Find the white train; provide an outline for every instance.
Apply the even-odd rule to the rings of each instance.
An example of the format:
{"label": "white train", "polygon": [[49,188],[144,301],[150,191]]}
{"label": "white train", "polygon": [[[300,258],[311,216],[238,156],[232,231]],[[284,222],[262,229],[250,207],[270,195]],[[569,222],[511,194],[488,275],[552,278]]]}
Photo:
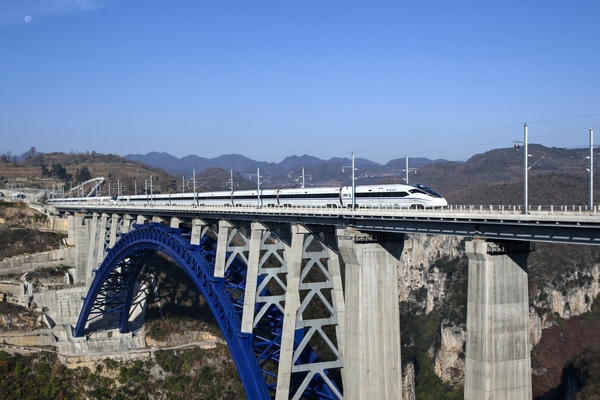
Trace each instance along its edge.
{"label": "white train", "polygon": [[[116,197],[97,197],[52,199],[48,200],[48,204],[105,204],[128,205],[177,205],[200,206],[218,205],[225,206],[291,207],[298,206],[314,206],[338,208],[352,207],[352,186],[335,187],[276,189],[250,190],[210,192],[120,196]],[[356,205],[360,207],[385,206],[406,208],[439,207],[446,206],[447,202],[445,198],[435,191],[421,184],[408,185],[404,184],[390,184],[386,185],[364,185],[355,187],[356,199]]]}

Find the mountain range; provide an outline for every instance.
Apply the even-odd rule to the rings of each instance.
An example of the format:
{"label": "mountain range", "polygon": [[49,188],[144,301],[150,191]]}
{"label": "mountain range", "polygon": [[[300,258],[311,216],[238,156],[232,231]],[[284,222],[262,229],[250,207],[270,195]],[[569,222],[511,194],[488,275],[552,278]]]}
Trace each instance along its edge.
{"label": "mountain range", "polygon": [[[475,155],[465,162],[409,158],[409,183],[419,182],[435,189],[456,204],[520,204],[523,200],[524,151],[511,148],[502,148]],[[256,161],[241,155],[231,154],[209,159],[191,155],[179,159],[167,153],[152,152],[144,155],[128,154],[125,158],[163,169],[175,175],[191,176],[193,169],[207,173],[213,169],[237,171],[240,179],[256,182],[257,167],[261,169],[261,187],[288,187],[299,184],[303,171],[305,175],[306,186],[334,186],[351,184],[350,158],[335,158],[324,160],[310,155],[290,156],[278,163]],[[551,148],[532,143],[529,147],[528,169],[530,184],[530,204],[586,204],[589,190],[589,174],[586,169],[589,164],[589,149],[577,149]],[[355,158],[357,184],[401,183],[405,181],[406,159],[402,157],[382,165],[363,158]]]}
{"label": "mountain range", "polygon": [[[151,152],[146,154],[127,154],[124,158],[160,168],[174,175],[192,175],[193,171],[197,173],[210,168],[220,168],[227,171],[232,170],[246,176],[257,173],[257,168],[261,169],[261,174],[275,178],[274,182],[279,180],[275,176],[295,177],[301,173],[303,167],[316,171],[334,170],[349,176],[351,163],[351,159],[338,157],[327,160],[308,155],[296,156],[288,156],[278,163],[253,160],[242,155],[236,154],[228,154],[210,159],[193,155],[178,158],[165,152]],[[405,158],[390,160],[385,166],[364,158],[355,158],[355,166],[358,175],[363,174],[367,171],[378,176],[384,175],[389,170],[400,171],[405,168],[406,162]],[[410,158],[409,167],[414,169],[425,165],[449,162],[443,159],[432,160],[425,158]],[[337,178],[330,173],[328,178],[318,174],[321,182]]]}
{"label": "mountain range", "polygon": [[[300,167],[315,166],[319,164],[338,164],[351,165],[351,159],[337,157],[326,160],[309,155],[295,156],[289,156],[277,163],[253,160],[240,154],[228,154],[209,159],[195,155],[190,155],[180,158],[165,152],[151,152],[146,154],[126,154],[124,158],[135,161],[141,162],[148,165],[161,168],[174,175],[191,174],[194,169],[198,172],[206,169],[216,167],[226,170],[233,170],[241,173],[259,168],[277,169],[285,171]],[[406,158],[390,160],[385,166],[364,158],[355,158],[355,168],[404,167]],[[411,168],[417,167],[434,163],[440,163],[449,161],[443,159],[431,160],[427,158],[410,158],[409,163]]]}

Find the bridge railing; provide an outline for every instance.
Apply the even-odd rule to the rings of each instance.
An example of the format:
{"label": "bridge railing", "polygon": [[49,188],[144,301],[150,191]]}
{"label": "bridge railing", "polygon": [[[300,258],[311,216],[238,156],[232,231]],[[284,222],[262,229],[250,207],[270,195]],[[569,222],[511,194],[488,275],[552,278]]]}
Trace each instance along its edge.
{"label": "bridge railing", "polygon": [[155,204],[149,203],[141,205],[90,202],[86,203],[66,204],[54,204],[59,208],[77,208],[75,209],[100,207],[118,210],[180,210],[189,212],[216,211],[236,214],[259,213],[263,214],[312,213],[317,213],[321,215],[345,215],[343,216],[384,214],[405,215],[456,214],[463,215],[475,214],[484,215],[522,215],[557,216],[561,215],[570,216],[589,216],[593,217],[598,215],[597,205],[590,209],[587,205],[545,205],[529,206],[526,214],[521,205],[450,205],[441,207],[408,208],[397,205],[378,204],[362,206],[354,210],[347,208],[336,208],[321,206],[300,205],[287,207],[264,206],[259,208],[255,205],[228,206],[218,205],[185,205]]}

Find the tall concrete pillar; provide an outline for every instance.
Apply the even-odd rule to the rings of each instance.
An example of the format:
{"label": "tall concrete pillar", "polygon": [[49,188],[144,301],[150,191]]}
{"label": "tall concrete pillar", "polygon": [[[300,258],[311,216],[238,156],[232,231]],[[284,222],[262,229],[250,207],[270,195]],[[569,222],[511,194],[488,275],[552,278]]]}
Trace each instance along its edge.
{"label": "tall concrete pillar", "polygon": [[117,236],[119,232],[119,228],[123,226],[123,220],[119,214],[112,214],[111,220],[110,231],[110,238],[108,247],[111,248],[114,246],[117,240]]}
{"label": "tall concrete pillar", "polygon": [[259,276],[262,241],[263,234],[267,229],[261,223],[255,222],[251,224],[251,235],[248,261],[246,279],[246,286],[241,328],[241,332],[251,333],[254,327],[254,312],[256,305],[256,300],[258,281]]}
{"label": "tall concrete pillar", "polygon": [[[274,295],[270,300],[273,305],[285,300],[284,315],[278,371],[276,400],[292,399],[296,400],[302,398],[304,389],[314,377],[320,377],[325,385],[324,392],[329,391],[334,398],[343,399],[342,389],[332,378],[344,369],[344,361],[342,355],[343,337],[344,309],[339,259],[327,241],[328,233],[321,226],[308,228],[300,225],[292,225],[291,248],[284,247],[284,256],[287,272],[285,299],[276,299]],[[250,260],[256,262],[258,246],[261,237],[258,225],[254,225],[253,236],[255,243],[251,248],[248,273],[250,274]],[[309,345],[319,359],[313,361],[303,360],[301,356],[307,349]],[[317,315],[307,310],[321,308],[322,313]],[[276,275],[271,273],[270,279],[277,279]],[[267,251],[270,246],[263,242]],[[294,389],[289,385],[295,381]],[[262,270],[254,269],[255,273]]]}
{"label": "tall concrete pillar", "polygon": [[76,245],[76,220],[74,215],[69,214],[68,216],[67,214],[67,224],[68,232],[67,243],[70,247]]}
{"label": "tall concrete pillar", "polygon": [[133,225],[132,222],[134,219],[135,218],[128,214],[125,214],[123,217],[123,224],[119,233],[126,233],[133,229]]}
{"label": "tall concrete pillar", "polygon": [[99,214],[94,213],[92,218],[86,220],[88,227],[88,235],[87,258],[86,266],[85,271],[85,283],[87,287],[92,283],[94,275],[93,270],[97,269],[98,249],[97,243],[98,244],[100,232],[99,228],[100,223]]}
{"label": "tall concrete pillar", "polygon": [[[250,228],[247,224],[241,221],[236,221],[234,226],[234,224],[224,220],[220,220],[218,224],[218,230],[217,237],[218,237],[215,261],[214,277],[224,277],[227,270],[233,261],[237,259],[247,265],[248,264],[249,240],[247,236]],[[227,258],[227,253],[231,254]]]}
{"label": "tall concrete pillar", "polygon": [[190,243],[193,245],[199,245],[201,239],[206,233],[208,229],[207,224],[202,220],[195,217],[192,221],[192,227]]}
{"label": "tall concrete pillar", "polygon": [[490,242],[480,239],[466,242],[465,249],[469,259],[468,280],[467,330],[465,369],[465,399],[470,400],[504,399],[509,400],[532,400],[530,348],[529,335],[529,315],[527,261],[529,253],[529,242],[504,241]]}
{"label": "tall concrete pillar", "polygon": [[[104,260],[105,255],[106,251],[110,247],[110,242],[112,226],[111,227],[112,221],[110,216],[106,214],[102,214],[99,220],[98,229],[95,248],[96,266],[93,268],[96,268],[101,265]],[[91,275],[93,281],[93,273]],[[90,284],[92,282],[90,279]]]}
{"label": "tall concrete pillar", "polygon": [[76,255],[75,256],[75,261],[74,284],[79,285],[85,285],[86,281],[86,271],[89,242],[89,231],[82,214],[78,214],[73,217],[73,224],[75,248]]}
{"label": "tall concrete pillar", "polygon": [[224,220],[220,220],[218,224],[218,237],[216,253],[214,275],[217,277],[224,277],[226,266],[226,256],[228,245],[229,230],[232,226],[229,222]]}
{"label": "tall concrete pillar", "polygon": [[404,244],[404,235],[374,237],[350,228],[337,231],[339,250],[346,267],[345,272],[345,340],[343,352],[344,361],[343,378],[345,399],[402,399],[402,391],[400,321],[398,275],[397,271]]}

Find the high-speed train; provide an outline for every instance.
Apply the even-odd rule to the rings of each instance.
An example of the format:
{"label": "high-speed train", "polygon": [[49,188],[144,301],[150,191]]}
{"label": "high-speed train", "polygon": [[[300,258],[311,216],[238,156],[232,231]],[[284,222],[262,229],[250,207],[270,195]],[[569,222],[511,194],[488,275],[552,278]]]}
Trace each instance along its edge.
{"label": "high-speed train", "polygon": [[[339,208],[352,207],[352,187],[348,186],[330,187],[275,189],[249,190],[165,194],[120,196],[116,197],[57,198],[48,200],[48,204],[104,204],[127,205],[158,205],[207,206],[215,205],[226,206],[290,207],[301,206],[309,206]],[[445,198],[435,191],[428,187],[420,184],[388,184],[386,185],[368,185],[356,186],[355,190],[357,207],[375,207],[380,206],[406,208],[426,208],[447,206],[447,202]]]}

